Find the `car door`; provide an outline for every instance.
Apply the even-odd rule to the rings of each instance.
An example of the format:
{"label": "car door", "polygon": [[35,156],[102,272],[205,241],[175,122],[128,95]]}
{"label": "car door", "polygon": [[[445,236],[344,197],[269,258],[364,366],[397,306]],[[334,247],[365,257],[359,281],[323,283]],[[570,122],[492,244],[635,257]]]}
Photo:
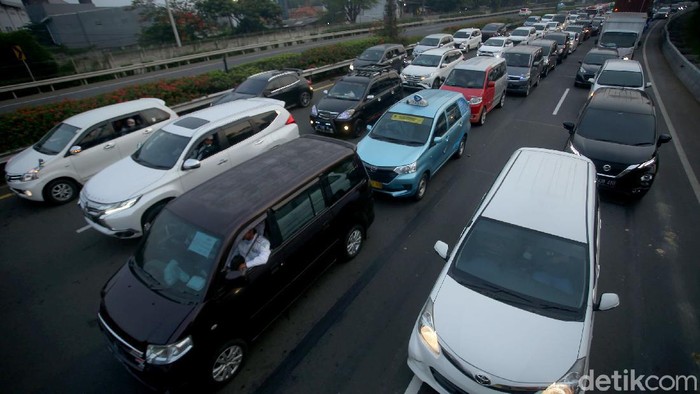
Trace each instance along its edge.
{"label": "car door", "polygon": [[430,145],[427,153],[430,160],[428,167],[431,173],[435,173],[442,166],[449,154],[451,142],[449,141],[448,126],[447,118],[444,110],[441,110],[434,121],[433,130],[430,140]]}
{"label": "car door", "polygon": [[[468,118],[463,117],[463,111],[460,109],[457,100],[446,107],[445,113],[447,124],[447,130],[443,137],[447,143],[443,158],[443,163],[450,159],[458,148],[459,143],[464,127],[465,122],[468,122]],[[465,100],[464,105],[465,113],[468,106]]]}
{"label": "car door", "polygon": [[119,150],[116,140],[120,135],[115,131],[111,121],[104,121],[93,126],[84,132],[73,146],[80,146],[80,151],[76,153],[68,153],[69,159],[75,170],[80,182],[85,182],[96,173],[111,164],[122,158],[122,154]]}
{"label": "car door", "polygon": [[289,102],[288,99],[288,90],[283,87],[285,87],[284,82],[281,76],[276,76],[269,81],[265,90],[265,97],[267,97],[279,100],[284,101],[286,106]]}
{"label": "car door", "polygon": [[[214,177],[231,168],[231,162],[224,133],[223,127],[208,132],[195,140],[191,143],[183,156],[177,164],[179,177],[183,192],[187,191]],[[214,145],[218,149],[212,154],[199,160],[199,167],[187,169],[183,168],[184,162],[188,159],[197,159],[197,153],[204,143],[206,136],[214,136]]]}
{"label": "car door", "polygon": [[497,76],[497,72],[496,67],[489,69],[486,78],[486,82],[484,92],[482,96],[483,104],[487,111],[487,112],[491,110],[495,104],[494,100],[495,96]]}
{"label": "car door", "polygon": [[[135,113],[112,120],[112,125],[114,128],[120,135],[116,140],[120,151],[123,157],[133,154],[147,138],[151,135],[154,128],[152,127],[150,122],[140,113]],[[124,126],[129,119],[135,121],[136,126],[131,129],[125,129]]]}

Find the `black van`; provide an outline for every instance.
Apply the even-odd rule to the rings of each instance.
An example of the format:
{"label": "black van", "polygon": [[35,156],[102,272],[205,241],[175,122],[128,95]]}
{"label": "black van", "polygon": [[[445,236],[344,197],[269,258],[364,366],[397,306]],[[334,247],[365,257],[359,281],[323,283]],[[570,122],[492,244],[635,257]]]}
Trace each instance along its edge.
{"label": "black van", "polygon": [[508,80],[507,91],[514,92],[518,92],[528,96],[533,86],[538,86],[541,78],[543,66],[543,50],[541,46],[519,45],[505,50],[503,56],[506,62],[507,68]]}
{"label": "black van", "polygon": [[[155,221],[127,263],[108,281],[102,291],[98,319],[111,350],[133,375],[152,388],[161,389],[173,388],[189,381],[203,382],[210,387],[224,385],[238,373],[247,356],[248,346],[302,291],[334,261],[351,259],[358,254],[374,217],[373,201],[367,173],[352,144],[322,136],[308,135],[291,141],[244,163],[204,183],[170,202]],[[269,257],[265,264],[243,271],[238,270],[238,246],[244,235],[252,228],[269,242]]]}

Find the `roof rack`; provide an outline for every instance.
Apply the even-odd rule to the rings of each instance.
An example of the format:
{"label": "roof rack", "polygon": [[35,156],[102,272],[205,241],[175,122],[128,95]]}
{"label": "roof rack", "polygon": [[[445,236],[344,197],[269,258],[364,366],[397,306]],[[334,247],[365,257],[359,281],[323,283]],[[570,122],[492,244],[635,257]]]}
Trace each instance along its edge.
{"label": "roof rack", "polygon": [[350,74],[354,76],[362,76],[369,77],[394,70],[391,66],[387,65],[381,66],[383,65],[369,65],[354,69]]}

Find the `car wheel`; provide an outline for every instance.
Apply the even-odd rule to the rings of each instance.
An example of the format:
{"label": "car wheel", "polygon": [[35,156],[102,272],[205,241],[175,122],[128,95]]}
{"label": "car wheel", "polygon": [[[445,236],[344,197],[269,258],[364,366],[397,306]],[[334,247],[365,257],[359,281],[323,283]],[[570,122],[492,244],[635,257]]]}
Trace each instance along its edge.
{"label": "car wheel", "polygon": [[60,178],[62,179],[57,179],[50,182],[46,185],[43,191],[43,198],[49,203],[58,205],[67,203],[77,197],[78,191],[78,186],[76,182],[67,178]]}
{"label": "car wheel", "polygon": [[364,128],[363,123],[360,119],[359,119],[354,122],[353,126],[352,137],[355,138],[359,138],[362,134]]}
{"label": "car wheel", "polygon": [[343,245],[342,254],[343,260],[348,261],[356,257],[359,253],[363,245],[364,235],[364,228],[360,225],[356,224],[348,230],[345,234],[343,241]]}
{"label": "car wheel", "polygon": [[482,107],[482,110],[479,119],[478,123],[481,127],[482,126],[484,125],[486,121],[486,117],[487,113],[486,109]]}
{"label": "car wheel", "polygon": [[456,159],[460,159],[463,155],[465,150],[467,138],[467,137],[466,133],[463,138],[461,140],[457,150],[454,155],[455,160]]}
{"label": "car wheel", "polygon": [[549,71],[549,67],[547,67],[549,66],[545,67],[543,73],[543,77],[545,77],[545,79],[548,75]]}
{"label": "car wheel", "polygon": [[245,343],[241,340],[235,339],[226,342],[215,351],[212,354],[207,366],[206,374],[209,385],[213,387],[220,387],[231,381],[240,371],[242,366],[246,359],[247,352]]}
{"label": "car wheel", "polygon": [[499,102],[498,105],[499,108],[503,108],[505,104],[506,96],[506,94],[505,89],[502,94]]}
{"label": "car wheel", "polygon": [[168,202],[160,202],[153,206],[148,209],[144,214],[141,221],[143,234],[145,234],[151,227],[154,221],[159,214],[167,203]]}
{"label": "car wheel", "polygon": [[441,85],[441,83],[440,78],[435,78],[432,85],[432,89],[439,89]]}
{"label": "car wheel", "polygon": [[428,174],[424,173],[421,177],[418,183],[416,192],[414,196],[414,200],[416,201],[420,201],[424,197],[427,190],[428,182]]}
{"label": "car wheel", "polygon": [[304,107],[302,108],[308,107],[311,102],[311,95],[309,92],[305,91],[300,94],[298,103],[300,107]]}
{"label": "car wheel", "polygon": [[530,83],[529,85],[528,83],[527,88],[524,94],[525,97],[529,96],[531,87]]}

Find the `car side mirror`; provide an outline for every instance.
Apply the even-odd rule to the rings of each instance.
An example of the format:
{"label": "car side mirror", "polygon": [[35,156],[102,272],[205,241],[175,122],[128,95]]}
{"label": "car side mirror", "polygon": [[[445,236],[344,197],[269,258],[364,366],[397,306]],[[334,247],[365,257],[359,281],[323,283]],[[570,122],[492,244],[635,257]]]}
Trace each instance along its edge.
{"label": "car side mirror", "polygon": [[435,243],[434,248],[435,251],[442,259],[447,260],[448,254],[448,249],[449,251],[448,245],[444,242],[439,240]]}
{"label": "car side mirror", "polygon": [[647,82],[645,86],[645,88],[649,88],[653,85],[652,84],[651,82]]}
{"label": "car side mirror", "polygon": [[575,124],[572,122],[563,122],[563,125],[565,129],[569,131],[569,134],[573,135],[575,130]]}
{"label": "car side mirror", "polygon": [[366,97],[366,101],[370,101],[374,99],[375,97],[376,96],[371,94]]}
{"label": "car side mirror", "polygon": [[230,269],[226,272],[225,276],[225,280],[230,284],[235,284],[240,286],[244,285],[247,281],[247,279],[243,272],[237,269]]}
{"label": "car side mirror", "polygon": [[77,146],[72,146],[69,151],[69,152],[71,155],[75,155],[79,154],[82,150],[81,146],[79,146],[75,145]]}
{"label": "car side mirror", "polygon": [[270,95],[273,92],[269,89],[265,89],[263,92],[263,96],[267,96],[266,97]]}
{"label": "car side mirror", "polygon": [[578,61],[579,64],[582,64],[582,61]]}
{"label": "car side mirror", "polygon": [[490,81],[487,83],[487,87],[495,87],[495,81]]}
{"label": "car side mirror", "polygon": [[370,124],[366,125],[366,129],[368,133],[369,132],[372,130],[373,125],[368,125]]}
{"label": "car side mirror", "polygon": [[198,168],[201,166],[201,162],[199,160],[195,159],[187,159],[183,164],[182,169],[185,170],[189,170]]}
{"label": "car side mirror", "polygon": [[616,308],[620,304],[618,295],[614,293],[605,293],[601,295],[600,301],[594,306],[594,311],[603,311],[610,310]]}
{"label": "car side mirror", "polygon": [[657,144],[657,146],[659,146],[672,140],[672,136],[669,134],[661,134],[658,139]]}
{"label": "car side mirror", "polygon": [[593,78],[588,78],[588,82],[593,83],[595,82],[595,79]]}
{"label": "car side mirror", "polygon": [[326,89],[321,92],[325,95],[329,94],[328,93],[328,90]]}
{"label": "car side mirror", "polygon": [[440,65],[440,68],[446,68],[447,66],[448,65],[444,63]]}
{"label": "car side mirror", "polygon": [[437,136],[433,138],[433,142],[434,144],[438,144],[438,143],[442,142],[443,138],[442,136]]}

